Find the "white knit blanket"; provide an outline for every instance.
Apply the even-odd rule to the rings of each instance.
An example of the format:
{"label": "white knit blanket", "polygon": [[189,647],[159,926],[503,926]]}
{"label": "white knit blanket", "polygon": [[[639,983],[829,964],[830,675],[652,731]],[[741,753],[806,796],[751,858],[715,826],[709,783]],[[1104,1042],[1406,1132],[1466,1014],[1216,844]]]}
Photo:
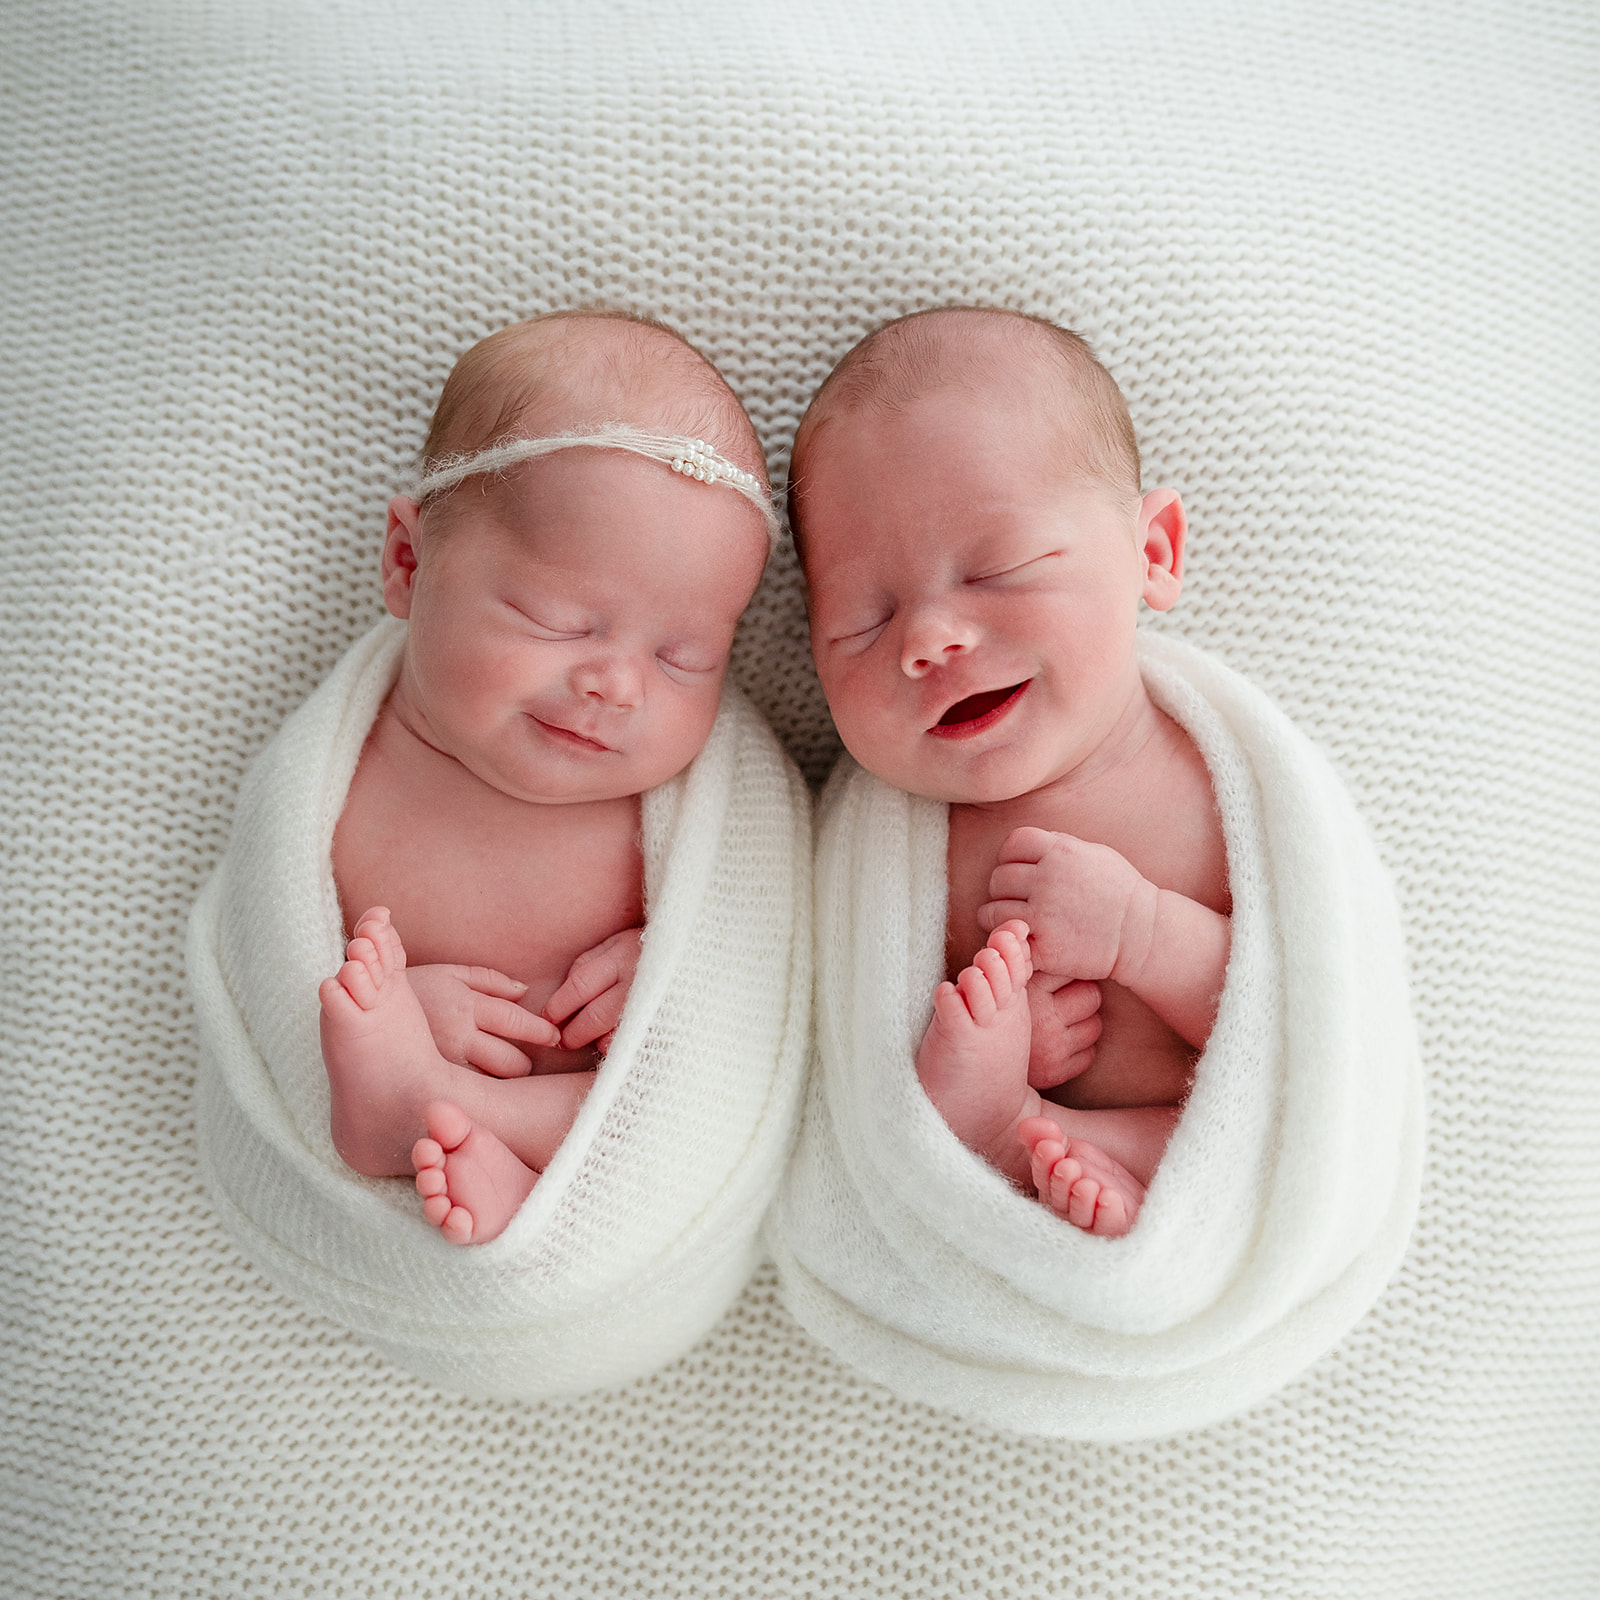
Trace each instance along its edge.
{"label": "white knit blanket", "polygon": [[317,983],[341,963],[344,933],[330,862],[331,838],[366,735],[397,671],[405,625],[389,619],[360,640],[254,763],[241,792],[228,852],[193,910],[187,957],[202,1033],[198,1132],[204,1174],[216,1208],[241,1248],[277,1283],[427,1380],[474,1395],[543,1398],[614,1384],[657,1367],[697,1342],[738,1294],[759,1258],[758,1229],[792,1139],[805,1063],[810,987],[809,801],[799,775],[741,692],[728,688],[709,742],[687,771],[643,797],[647,922],[641,959],[615,1038],[572,1130],[505,1233],[480,1247],[453,1247],[423,1221],[410,1181],[362,1179],[339,1162],[328,1129],[329,1097],[319,1049]]}
{"label": "white knit blanket", "polygon": [[1232,948],[1219,1013],[1190,1095],[1133,1230],[1120,1240],[1087,1236],[1022,1194],[958,1142],[921,1090],[913,1061],[945,963],[947,807],[893,790],[846,760],[823,797],[817,867],[818,1059],[800,1145],[770,1229],[790,1308],[816,1338],[896,1392],[1005,1429],[1083,1439],[1141,1438],[1193,1428],[1239,1411],[1283,1384],[1336,1342],[1371,1304],[1399,1261],[1417,1208],[1423,1132],[1421,1073],[1395,898],[1366,830],[1325,758],[1258,690],[1193,647],[1145,633],[1140,656],[1151,697],[1191,733],[1210,770],[1226,838],[1233,907]]}

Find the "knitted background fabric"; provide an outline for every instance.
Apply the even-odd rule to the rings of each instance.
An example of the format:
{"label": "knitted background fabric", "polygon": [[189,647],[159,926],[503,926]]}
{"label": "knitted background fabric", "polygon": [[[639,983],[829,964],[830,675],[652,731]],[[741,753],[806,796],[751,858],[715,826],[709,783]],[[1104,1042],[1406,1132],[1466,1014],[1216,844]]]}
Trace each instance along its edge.
{"label": "knitted background fabric", "polygon": [[[1507,1597],[1592,1596],[1600,1582],[1600,985],[1600,641],[1589,587],[1587,487],[1600,479],[1600,324],[1591,275],[1600,240],[1600,16],[1589,0],[919,4],[269,0],[257,5],[17,0],[0,57],[0,729],[6,1181],[0,1188],[0,1588],[10,1595]],[[1230,1424],[1136,1447],[1024,1442],[895,1401],[826,1358],[786,1317],[765,1274],[703,1345],[659,1376],[586,1400],[524,1407],[444,1398],[273,1291],[225,1241],[199,1187],[193,1140],[195,1033],[180,960],[184,917],[224,843],[242,765],[377,614],[382,505],[409,467],[439,382],[462,347],[511,318],[598,300],[664,316],[703,345],[742,393],[780,471],[793,421],[831,360],[883,316],[949,300],[995,301],[1057,316],[1086,333],[1127,389],[1152,482],[1178,484],[1193,515],[1189,584],[1168,626],[1247,674],[1333,755],[1397,880],[1430,1079],[1430,1158],[1413,1250],[1376,1310],[1303,1380]],[[778,562],[750,619],[737,673],[815,777],[836,750],[808,665],[793,563]]]}

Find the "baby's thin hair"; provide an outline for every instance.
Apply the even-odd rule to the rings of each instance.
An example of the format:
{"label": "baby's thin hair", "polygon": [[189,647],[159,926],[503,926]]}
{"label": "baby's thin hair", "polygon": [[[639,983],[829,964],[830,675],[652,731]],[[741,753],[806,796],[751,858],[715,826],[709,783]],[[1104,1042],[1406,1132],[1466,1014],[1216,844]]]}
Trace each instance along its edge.
{"label": "baby's thin hair", "polygon": [[803,509],[805,456],[812,436],[824,421],[860,410],[898,412],[933,390],[1015,378],[1018,360],[1034,363],[1037,375],[1052,383],[1061,407],[1063,424],[1077,424],[1086,449],[1075,465],[1082,474],[1138,496],[1142,479],[1138,443],[1126,403],[1116,382],[1080,334],[1040,316],[1003,307],[972,305],[929,308],[892,320],[867,334],[840,359],[813,397],[796,431],[788,484],[789,522],[799,545]]}
{"label": "baby's thin hair", "polygon": [[[424,475],[444,461],[468,456],[518,436],[530,411],[551,392],[586,396],[584,426],[629,420],[627,399],[648,392],[656,402],[653,417],[656,427],[705,440],[765,483],[765,460],[756,431],[738,398],[713,364],[684,335],[657,319],[607,307],[563,309],[503,328],[470,347],[457,361],[441,391],[418,464]],[[585,337],[585,325],[597,324],[618,337]]]}

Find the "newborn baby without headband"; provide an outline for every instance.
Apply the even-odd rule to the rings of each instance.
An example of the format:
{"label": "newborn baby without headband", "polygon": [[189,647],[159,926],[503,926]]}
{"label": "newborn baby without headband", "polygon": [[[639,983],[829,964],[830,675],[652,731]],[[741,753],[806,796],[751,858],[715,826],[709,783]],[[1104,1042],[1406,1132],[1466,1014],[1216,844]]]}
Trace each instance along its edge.
{"label": "newborn baby without headband", "polygon": [[723,484],[733,489],[762,511],[770,541],[777,538],[778,522],[771,496],[756,476],[732,463],[703,441],[680,436],[656,435],[622,424],[609,424],[593,430],[536,438],[509,438],[476,453],[444,459],[422,476],[417,488],[418,500],[449,490],[471,476],[504,472],[517,464],[569,448],[581,447],[625,450],[659,462],[684,476],[709,485]]}

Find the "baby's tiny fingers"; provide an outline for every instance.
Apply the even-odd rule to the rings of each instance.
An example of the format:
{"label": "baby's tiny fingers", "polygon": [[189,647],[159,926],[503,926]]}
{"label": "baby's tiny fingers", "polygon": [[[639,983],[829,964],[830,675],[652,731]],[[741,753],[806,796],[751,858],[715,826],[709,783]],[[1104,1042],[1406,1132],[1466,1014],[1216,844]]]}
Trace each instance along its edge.
{"label": "baby's tiny fingers", "polygon": [[603,946],[578,957],[561,985],[544,1004],[543,1014],[553,1022],[569,1018],[616,984],[622,976],[621,963],[617,952]]}
{"label": "baby's tiny fingers", "polygon": [[1078,1050],[1067,1058],[1064,1064],[1065,1077],[1061,1081],[1067,1081],[1086,1072],[1093,1063],[1096,1052],[1095,1047],[1092,1045],[1085,1049]]}
{"label": "baby's tiny fingers", "polygon": [[477,1027],[486,1033],[539,1046],[553,1047],[560,1043],[560,1030],[546,1018],[508,1000],[486,995],[475,996],[473,1007],[473,1020]]}
{"label": "baby's tiny fingers", "polygon": [[458,969],[463,981],[476,992],[513,1001],[517,1000],[527,992],[526,984],[494,969],[484,966],[469,966]]}
{"label": "baby's tiny fingers", "polygon": [[1056,834],[1048,830],[1035,827],[1022,827],[1014,830],[1004,841],[998,854],[998,860],[1003,863],[1012,862],[1038,863],[1049,851],[1058,838]]}
{"label": "baby's tiny fingers", "polygon": [[976,919],[984,932],[991,932],[1003,924],[1014,919],[1025,922],[1030,909],[1027,901],[1001,899],[989,901],[979,906]]}
{"label": "baby's tiny fingers", "polygon": [[1039,877],[1039,868],[1032,864],[1011,862],[998,865],[990,875],[988,892],[992,900],[1004,900],[1027,901]]}
{"label": "baby's tiny fingers", "polygon": [[[1064,1026],[1070,1027],[1096,1017],[1101,1007],[1102,994],[1099,983],[1089,980],[1075,980],[1056,990],[1053,996],[1053,1004],[1058,1018]],[[1098,1037],[1098,1027],[1094,1036]]]}
{"label": "baby's tiny fingers", "polygon": [[1056,1048],[1066,1056],[1075,1056],[1091,1049],[1097,1042],[1103,1030],[1103,1023],[1099,1014],[1095,1013],[1077,1022],[1064,1026]]}
{"label": "baby's tiny fingers", "polygon": [[626,1001],[627,989],[618,983],[600,995],[565,1025],[561,1032],[561,1044],[568,1049],[577,1049],[594,1042],[615,1030]]}
{"label": "baby's tiny fingers", "polygon": [[507,1041],[491,1034],[479,1032],[470,1037],[465,1048],[466,1065],[493,1077],[504,1079],[528,1076],[532,1070],[532,1062],[526,1054]]}

